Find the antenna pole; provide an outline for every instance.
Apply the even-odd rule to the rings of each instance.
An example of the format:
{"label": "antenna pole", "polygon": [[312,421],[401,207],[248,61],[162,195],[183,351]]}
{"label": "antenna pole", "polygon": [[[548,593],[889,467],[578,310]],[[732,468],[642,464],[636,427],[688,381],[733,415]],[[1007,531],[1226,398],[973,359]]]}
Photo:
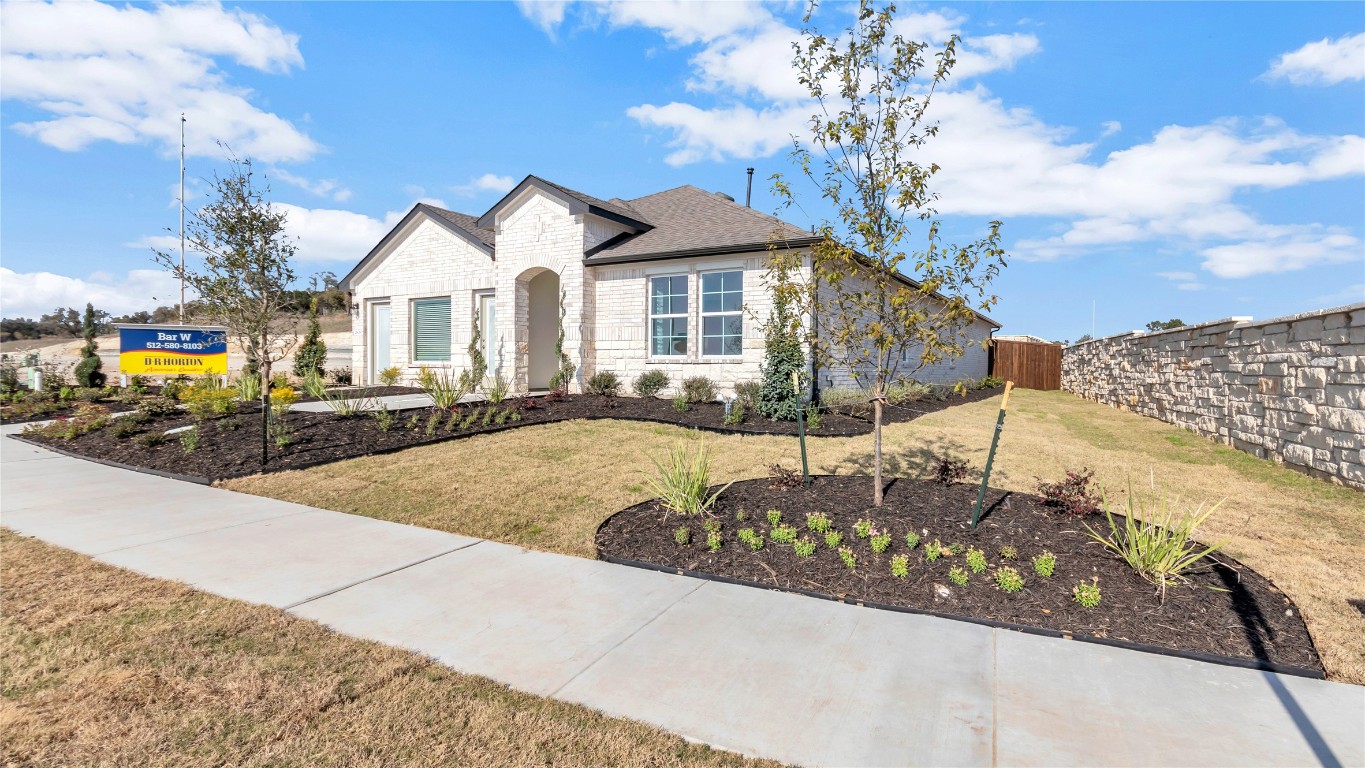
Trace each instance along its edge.
{"label": "antenna pole", "polygon": [[185,259],[185,126],[186,119],[182,111],[180,131],[181,135],[180,156],[180,292],[179,311],[179,321],[181,325],[185,325],[185,281],[184,277]]}
{"label": "antenna pole", "polygon": [[754,168],[750,166],[747,170],[746,202],[746,207],[751,207],[751,203],[752,185]]}

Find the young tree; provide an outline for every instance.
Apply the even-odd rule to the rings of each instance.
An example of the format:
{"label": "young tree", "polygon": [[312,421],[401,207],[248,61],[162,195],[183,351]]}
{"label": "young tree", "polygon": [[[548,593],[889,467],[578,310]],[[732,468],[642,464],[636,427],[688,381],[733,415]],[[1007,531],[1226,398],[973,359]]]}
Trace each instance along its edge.
{"label": "young tree", "polygon": [[261,378],[262,422],[261,462],[268,461],[268,423],[270,412],[270,381],[273,365],[285,358],[298,342],[295,318],[287,314],[290,284],[296,279],[291,263],[297,247],[285,233],[286,214],[274,209],[266,197],[270,190],[268,184],[258,185],[251,160],[228,155],[229,167],[224,175],[215,174],[211,184],[210,202],[195,212],[185,228],[188,246],[202,257],[202,267],[180,266],[178,254],[156,251],[156,261],[187,284],[197,296],[197,315],[207,323],[225,326],[228,334],[237,340],[249,360],[255,361]]}
{"label": "young tree", "polygon": [[82,322],[82,333],[85,343],[81,351],[81,361],[75,366],[74,375],[80,385],[86,387],[101,387],[105,384],[106,376],[102,371],[102,362],[97,353],[98,347],[96,340],[101,325],[100,316],[91,303],[87,303]]}
{"label": "young tree", "polygon": [[[790,258],[770,257],[766,279],[773,296],[773,308],[763,323],[765,338],[765,355],[761,368],[762,380],[758,398],[757,409],[760,415],[777,420],[794,421],[800,414],[800,395],[794,390],[792,373],[804,378],[806,359],[802,345],[801,323],[797,309],[801,296],[792,294],[800,288],[795,274],[796,266]],[[769,248],[775,253],[783,246],[775,242]]]}
{"label": "young tree", "polygon": [[294,357],[294,374],[302,378],[311,375],[323,376],[327,353],[327,347],[321,336],[321,330],[318,318],[317,301],[315,297],[309,303],[309,323],[306,335]]}
{"label": "young tree", "polygon": [[470,360],[470,369],[460,372],[461,388],[470,393],[476,392],[484,385],[487,374],[488,366],[485,354],[481,329],[481,317],[480,313],[476,307],[473,317],[471,339],[466,351]]}
{"label": "young tree", "polygon": [[[854,23],[838,37],[828,37],[811,27],[814,2],[805,17],[804,40],[795,44],[794,66],[818,109],[810,121],[810,143],[795,140],[792,159],[836,216],[815,230],[823,238],[811,248],[810,283],[801,294],[819,327],[807,329],[811,348],[821,366],[847,368],[869,392],[874,414],[874,505],[883,501],[882,415],[887,385],[926,366],[961,356],[969,342],[965,332],[980,310],[988,310],[998,299],[986,290],[1004,264],[999,221],[992,221],[985,237],[962,246],[943,243],[928,184],[938,166],[922,160],[923,150],[939,129],[925,117],[935,90],[947,80],[955,60],[956,37],[929,58],[929,46],[892,33],[895,5],[877,9],[862,0]],[[786,205],[794,205],[797,196],[779,174],[773,188]],[[924,243],[912,253],[905,252],[915,222],[925,225]]]}

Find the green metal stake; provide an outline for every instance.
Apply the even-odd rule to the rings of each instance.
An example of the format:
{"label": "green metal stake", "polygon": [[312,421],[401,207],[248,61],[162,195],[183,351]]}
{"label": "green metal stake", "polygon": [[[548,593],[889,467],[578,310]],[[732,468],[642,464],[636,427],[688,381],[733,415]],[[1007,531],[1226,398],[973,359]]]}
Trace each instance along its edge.
{"label": "green metal stake", "polygon": [[793,370],[792,375],[794,390],[798,404],[798,432],[802,459],[803,481],[804,487],[810,487],[811,479],[809,474],[804,423],[805,419],[804,415],[805,407],[802,403],[798,371]]}
{"label": "green metal stake", "polygon": [[971,529],[975,530],[980,518],[995,454],[1005,418],[1008,400],[1014,382],[1010,381],[1006,383],[1003,397],[986,463],[982,482],[972,516]]}

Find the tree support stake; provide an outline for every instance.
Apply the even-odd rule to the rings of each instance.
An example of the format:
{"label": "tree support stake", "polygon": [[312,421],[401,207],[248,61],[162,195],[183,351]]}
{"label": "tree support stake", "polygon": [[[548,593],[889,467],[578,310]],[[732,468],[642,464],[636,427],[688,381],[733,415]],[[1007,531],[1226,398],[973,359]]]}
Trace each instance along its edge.
{"label": "tree support stake", "polygon": [[995,455],[1005,419],[1009,396],[1013,386],[1013,381],[1007,381],[1004,392],[984,470],[983,478],[972,516],[971,529],[975,530],[978,524],[982,510]]}

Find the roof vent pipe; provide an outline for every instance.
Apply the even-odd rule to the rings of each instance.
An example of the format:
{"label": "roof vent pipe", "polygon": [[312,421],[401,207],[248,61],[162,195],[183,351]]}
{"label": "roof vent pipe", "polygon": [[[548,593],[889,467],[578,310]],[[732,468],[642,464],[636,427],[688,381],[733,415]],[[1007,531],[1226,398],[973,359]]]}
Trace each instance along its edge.
{"label": "roof vent pipe", "polygon": [[751,207],[751,203],[752,185],[754,168],[750,166],[747,170],[746,206],[747,207]]}

